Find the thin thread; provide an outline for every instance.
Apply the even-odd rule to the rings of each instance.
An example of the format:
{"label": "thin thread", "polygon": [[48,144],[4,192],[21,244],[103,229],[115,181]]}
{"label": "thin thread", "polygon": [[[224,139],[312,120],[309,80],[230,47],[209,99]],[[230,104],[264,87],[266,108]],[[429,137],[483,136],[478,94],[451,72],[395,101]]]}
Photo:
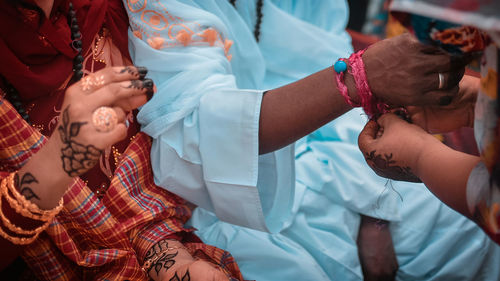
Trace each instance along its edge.
{"label": "thin thread", "polygon": [[387,191],[385,190],[391,190],[397,194],[401,201],[402,202],[404,202],[404,200],[402,196],[394,187],[391,179],[387,179],[387,180],[382,191],[379,195],[376,202],[376,209],[380,209],[380,202],[384,193]]}

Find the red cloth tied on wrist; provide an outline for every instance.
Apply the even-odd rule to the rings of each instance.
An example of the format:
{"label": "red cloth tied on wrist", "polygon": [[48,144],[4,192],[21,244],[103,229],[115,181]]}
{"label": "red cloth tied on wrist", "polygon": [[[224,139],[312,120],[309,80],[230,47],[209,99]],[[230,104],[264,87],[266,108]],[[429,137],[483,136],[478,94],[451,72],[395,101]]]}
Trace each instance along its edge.
{"label": "red cloth tied on wrist", "polygon": [[337,87],[347,103],[354,107],[362,107],[367,115],[371,118],[373,117],[388,112],[389,106],[375,97],[371,91],[369,84],[368,84],[366,72],[362,56],[365,50],[361,50],[349,56],[349,59],[341,59],[344,61],[350,66],[349,73],[354,77],[355,85],[359,98],[359,102],[353,101],[348,94],[348,89],[344,82],[344,72],[336,73]]}

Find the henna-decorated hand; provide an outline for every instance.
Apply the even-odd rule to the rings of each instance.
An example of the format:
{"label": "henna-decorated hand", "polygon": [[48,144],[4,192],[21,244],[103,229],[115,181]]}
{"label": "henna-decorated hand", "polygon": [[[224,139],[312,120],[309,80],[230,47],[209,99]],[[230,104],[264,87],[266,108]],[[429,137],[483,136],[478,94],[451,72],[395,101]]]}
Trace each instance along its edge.
{"label": "henna-decorated hand", "polygon": [[[445,105],[451,103],[451,98],[458,93],[458,83],[464,73],[464,66],[470,58],[451,57],[443,51],[434,47],[421,44],[411,34],[405,34],[381,41],[369,47],[363,55],[367,75],[368,83],[374,95],[394,107],[412,105]],[[443,73],[444,83],[443,88],[439,91],[439,78],[438,73]]]}
{"label": "henna-decorated hand", "polygon": [[235,280],[226,276],[218,267],[206,261],[194,259],[179,241],[173,240],[163,240],[152,246],[146,255],[145,260],[149,262],[150,266],[147,272],[150,278],[159,281],[231,281]]}
{"label": "henna-decorated hand", "polygon": [[474,118],[474,110],[480,82],[479,78],[469,76],[465,76],[460,83],[460,89],[459,93],[449,106],[433,106],[419,107],[411,106],[407,107],[412,123],[421,127],[429,133],[443,133],[453,131],[465,127],[472,127]]}
{"label": "henna-decorated hand", "polygon": [[[116,67],[103,69],[84,78],[67,89],[59,118],[58,126],[48,141],[18,172],[17,182],[16,186],[23,195],[43,209],[50,209],[56,206],[74,177],[83,174],[97,163],[100,156],[101,150],[125,138],[127,133],[127,127],[124,123],[126,112],[133,110],[147,101],[147,97],[153,94],[153,82],[149,79],[144,79],[147,71],[145,68],[127,67]],[[107,132],[99,131],[93,122],[92,118],[96,109],[101,107],[108,107],[113,109],[116,114],[113,119],[117,122],[116,126],[103,127],[111,129]]]}
{"label": "henna-decorated hand", "polygon": [[420,182],[418,176],[414,174],[419,155],[422,150],[423,146],[430,142],[434,142],[439,141],[427,133],[421,128],[415,125],[407,123],[391,112],[380,117],[377,121],[369,121],[359,136],[358,141],[359,146],[367,162],[374,171],[380,176],[396,180],[415,182]]}
{"label": "henna-decorated hand", "polygon": [[[71,177],[79,176],[87,171],[97,163],[102,150],[125,138],[127,134],[127,127],[125,123],[126,113],[144,104],[147,100],[147,96],[153,93],[153,82],[149,79],[144,79],[147,69],[132,67],[116,67],[104,69],[85,77],[80,81],[71,86],[66,92],[58,127],[50,141],[57,142],[64,171]],[[110,131],[104,131],[94,125],[93,120],[94,111],[103,106],[111,108],[116,112],[116,118],[118,122],[115,127],[109,126]]]}
{"label": "henna-decorated hand", "polygon": [[212,264],[208,262],[201,260],[188,261],[190,262],[183,263],[183,261],[179,261],[179,266],[175,267],[171,271],[166,273],[160,281],[231,281],[235,279],[230,279],[224,273]]}

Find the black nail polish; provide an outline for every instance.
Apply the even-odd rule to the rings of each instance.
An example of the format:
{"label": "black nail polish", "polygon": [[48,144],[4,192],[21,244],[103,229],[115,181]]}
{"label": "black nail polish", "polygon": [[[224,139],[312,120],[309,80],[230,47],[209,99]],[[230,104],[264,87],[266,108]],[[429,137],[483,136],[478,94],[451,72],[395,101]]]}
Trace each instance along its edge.
{"label": "black nail polish", "polygon": [[452,97],[450,96],[444,96],[439,99],[439,104],[440,106],[444,106],[449,105],[452,101]]}
{"label": "black nail polish", "polygon": [[150,79],[144,79],[143,82],[143,87],[149,89],[153,89],[154,85],[154,82]]}
{"label": "black nail polish", "polygon": [[147,101],[150,101],[152,98],[154,94],[154,91],[152,90],[147,90],[146,95],[147,97]]}
{"label": "black nail polish", "polygon": [[145,67],[136,67],[137,70],[139,74],[139,78],[142,79],[144,79],[147,73],[148,73],[148,69]]}

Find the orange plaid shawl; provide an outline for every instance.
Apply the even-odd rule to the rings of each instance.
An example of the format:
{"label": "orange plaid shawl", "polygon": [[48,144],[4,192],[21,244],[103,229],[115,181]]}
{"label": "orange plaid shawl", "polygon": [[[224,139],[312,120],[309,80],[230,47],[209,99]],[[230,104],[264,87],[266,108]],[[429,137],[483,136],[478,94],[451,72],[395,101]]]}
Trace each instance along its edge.
{"label": "orange plaid shawl", "polygon": [[[211,262],[221,267],[228,275],[243,280],[238,267],[229,253],[217,248],[203,244],[191,233],[192,229],[187,229],[182,226],[190,216],[190,211],[181,199],[154,184],[149,154],[151,143],[150,138],[142,133],[138,133],[131,141],[118,165],[106,194],[101,200],[79,179],[75,180],[64,196],[65,207],[37,241],[25,248],[23,257],[38,277],[45,280],[147,280],[148,276],[140,269],[145,255],[152,245],[168,237],[180,239],[187,238],[192,241],[184,244],[193,255]],[[0,99],[0,176],[4,177],[10,172],[20,168],[46,141],[45,137],[22,120],[13,107],[5,99]]]}

